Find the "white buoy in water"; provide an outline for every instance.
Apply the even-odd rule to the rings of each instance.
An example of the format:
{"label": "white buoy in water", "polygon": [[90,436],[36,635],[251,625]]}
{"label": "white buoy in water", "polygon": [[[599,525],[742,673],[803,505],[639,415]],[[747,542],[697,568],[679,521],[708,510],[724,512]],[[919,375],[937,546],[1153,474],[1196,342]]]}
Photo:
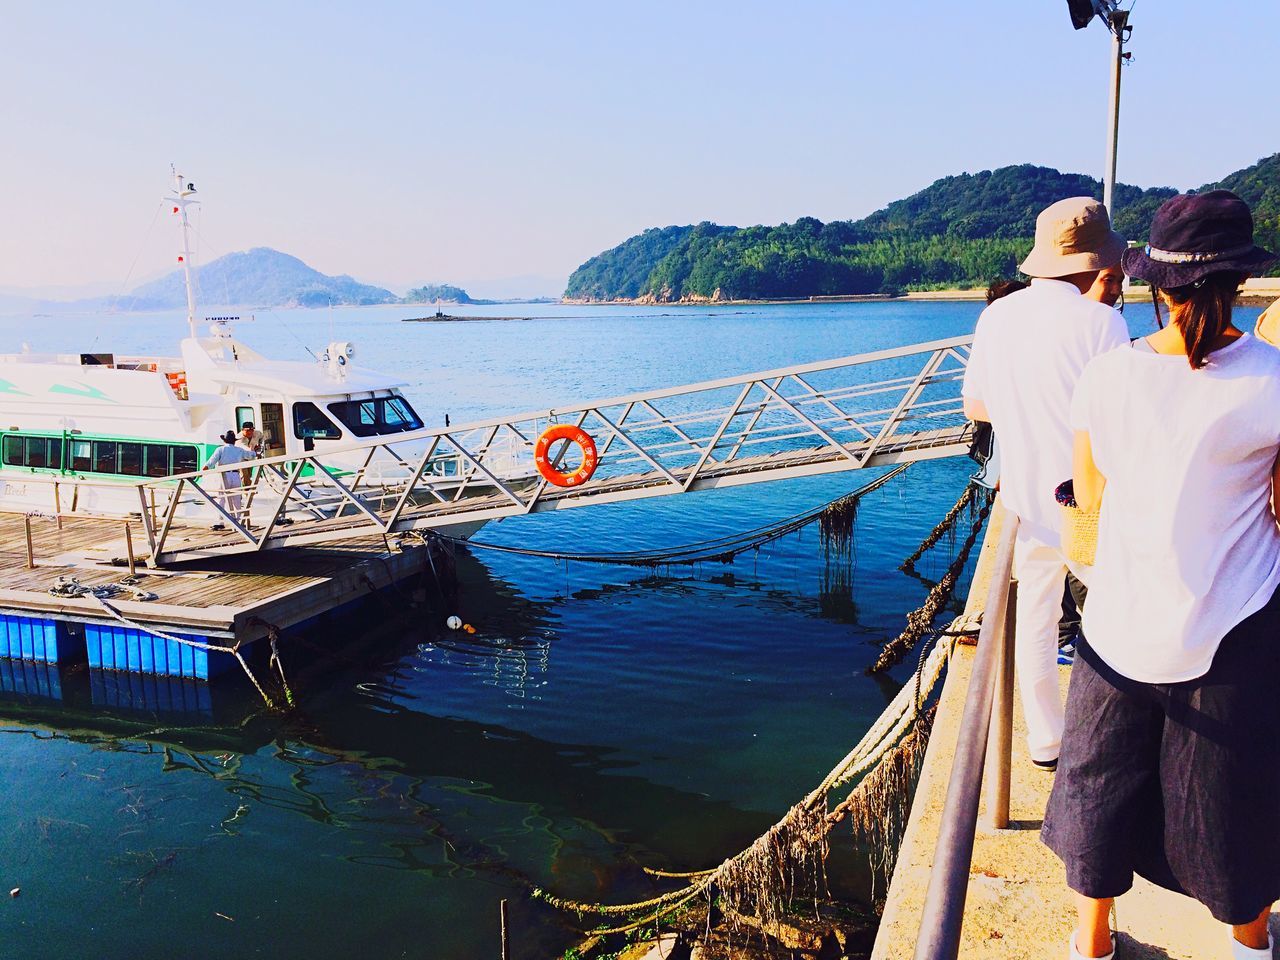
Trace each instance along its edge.
{"label": "white buoy in water", "polygon": [[462,620],[457,615],[450,615],[446,621],[446,626],[451,630],[456,631],[462,627]]}

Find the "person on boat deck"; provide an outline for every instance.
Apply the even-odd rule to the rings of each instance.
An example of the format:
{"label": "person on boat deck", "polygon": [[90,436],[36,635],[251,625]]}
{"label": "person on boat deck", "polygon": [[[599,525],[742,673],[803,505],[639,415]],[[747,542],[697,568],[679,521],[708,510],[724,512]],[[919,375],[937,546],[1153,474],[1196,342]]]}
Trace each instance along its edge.
{"label": "person on boat deck", "polygon": [[[215,450],[205,463],[203,469],[209,470],[241,463],[255,458],[255,453],[237,445],[237,437],[233,431],[228,430],[222,437],[223,445]],[[222,496],[224,508],[234,517],[239,519],[242,508],[241,496],[238,492],[242,486],[241,475],[243,471],[225,470],[220,473],[223,491]]]}
{"label": "person on boat deck", "polygon": [[[236,439],[236,445],[252,453],[254,457],[263,457],[267,438],[262,431],[256,430],[252,421],[245,421]],[[246,469],[239,472],[242,483],[246,485],[250,482],[252,470]]]}
{"label": "person on boat deck", "polygon": [[1154,215],[1148,245],[1123,254],[1126,273],[1149,282],[1173,323],[1093,361],[1081,376],[1072,405],[1075,498],[1083,510],[1101,506],[1097,548],[1083,620],[1084,634],[1069,687],[1061,761],[1046,811],[1041,839],[1065,862],[1068,886],[1077,893],[1078,926],[1070,944],[1070,958],[1113,956],[1116,942],[1108,921],[1111,903],[1132,886],[1134,872],[1158,885],[1196,898],[1232,929],[1221,956],[1271,959],[1268,918],[1280,891],[1280,541],[1276,512],[1280,483],[1280,351],[1232,326],[1232,306],[1242,281],[1276,259],[1253,243],[1253,221],[1248,206],[1232,192],[1170,198]]}
{"label": "person on boat deck", "polygon": [[266,439],[265,435],[262,431],[255,429],[253,421],[246,421],[242,426],[241,431],[236,439],[236,445],[251,452],[255,456],[263,456]]}
{"label": "person on boat deck", "polygon": [[1034,247],[1019,269],[1033,279],[1029,287],[992,302],[979,317],[962,391],[965,412],[971,419],[991,422],[1001,445],[1001,498],[1006,509],[1018,519],[1014,572],[1018,580],[1015,641],[1016,669],[1032,762],[1047,771],[1056,768],[1064,721],[1058,674],[1058,627],[1068,564],[1061,547],[1055,488],[1072,474],[1072,436],[1069,419],[1071,397],[1079,376],[1091,359],[1129,343],[1124,319],[1111,307],[1085,297],[1100,271],[1117,265],[1127,243],[1112,230],[1105,206],[1091,198],[1079,197],[1055,202],[1037,216]]}

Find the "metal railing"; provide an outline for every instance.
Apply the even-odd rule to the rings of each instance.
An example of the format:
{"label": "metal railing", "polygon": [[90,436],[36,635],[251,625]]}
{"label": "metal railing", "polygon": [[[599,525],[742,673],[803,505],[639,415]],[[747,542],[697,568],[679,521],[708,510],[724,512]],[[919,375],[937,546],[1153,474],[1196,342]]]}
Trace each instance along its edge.
{"label": "metal railing", "polygon": [[985,770],[986,782],[986,826],[991,829],[1007,829],[1009,818],[1013,693],[1013,632],[1016,585],[1012,584],[1013,558],[1017,519],[1005,512],[962,717],[960,730],[936,843],[914,956],[915,960],[956,960],[959,950]]}
{"label": "metal railing", "polygon": [[[479,522],[519,514],[948,456],[966,451],[969,431],[959,395],[972,337],[960,337],[652,391],[439,430],[422,430],[202,472],[137,481],[138,497],[153,564],[192,555],[208,555]],[[534,470],[534,448],[540,432],[551,423],[567,423],[586,431],[596,442],[599,463],[591,479],[566,489],[551,485]],[[171,543],[176,521],[201,515],[218,520],[227,529],[215,536],[191,536],[191,524]],[[248,467],[250,481],[236,491],[217,490],[215,475]],[[556,462],[566,455],[563,447],[550,453]]]}

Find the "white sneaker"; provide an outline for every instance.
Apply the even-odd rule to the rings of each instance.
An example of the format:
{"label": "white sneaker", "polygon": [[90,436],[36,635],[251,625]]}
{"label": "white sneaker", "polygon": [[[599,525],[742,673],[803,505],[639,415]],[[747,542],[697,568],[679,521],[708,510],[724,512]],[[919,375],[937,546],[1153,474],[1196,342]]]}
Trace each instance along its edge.
{"label": "white sneaker", "polygon": [[1271,960],[1273,954],[1274,940],[1269,932],[1268,939],[1268,946],[1264,948],[1252,948],[1240,943],[1229,930],[1228,934],[1231,944],[1233,960]]}
{"label": "white sneaker", "polygon": [[1114,932],[1111,935],[1112,950],[1101,958],[1089,958],[1079,952],[1076,946],[1076,933],[1079,931],[1073,931],[1069,938],[1069,956],[1070,960],[1114,960],[1116,949],[1116,940]]}

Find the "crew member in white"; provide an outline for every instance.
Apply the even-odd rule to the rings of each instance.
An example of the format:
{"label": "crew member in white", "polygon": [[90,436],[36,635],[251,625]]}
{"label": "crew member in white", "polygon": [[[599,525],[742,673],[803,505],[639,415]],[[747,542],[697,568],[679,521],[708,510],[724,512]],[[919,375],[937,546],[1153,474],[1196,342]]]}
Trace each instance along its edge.
{"label": "crew member in white", "polygon": [[[1034,247],[1020,269],[1033,279],[1029,287],[993,302],[980,316],[963,388],[965,413],[972,419],[991,421],[1001,446],[1001,497],[1005,508],[1019,520],[1014,569],[1018,580],[1015,659],[1031,759],[1042,769],[1055,770],[1063,732],[1063,708],[1057,673],[1058,624],[1067,566],[1061,547],[1056,487],[1072,476],[1071,397],[1084,367],[1096,356],[1129,343],[1125,321],[1112,307],[1085,297],[1101,271],[1117,266],[1127,243],[1111,229],[1106,208],[1092,198],[1080,197],[1054,202],[1037,217]],[[1088,584],[1085,571],[1072,571]]]}
{"label": "crew member in white", "polygon": [[[223,445],[215,450],[205,463],[203,469],[208,470],[237,464],[256,458],[256,453],[243,447],[237,446],[235,433],[229,430],[222,437]],[[225,470],[220,473],[222,484],[222,497],[224,509],[243,524],[242,511],[242,500],[239,491],[241,487],[241,470]]]}

